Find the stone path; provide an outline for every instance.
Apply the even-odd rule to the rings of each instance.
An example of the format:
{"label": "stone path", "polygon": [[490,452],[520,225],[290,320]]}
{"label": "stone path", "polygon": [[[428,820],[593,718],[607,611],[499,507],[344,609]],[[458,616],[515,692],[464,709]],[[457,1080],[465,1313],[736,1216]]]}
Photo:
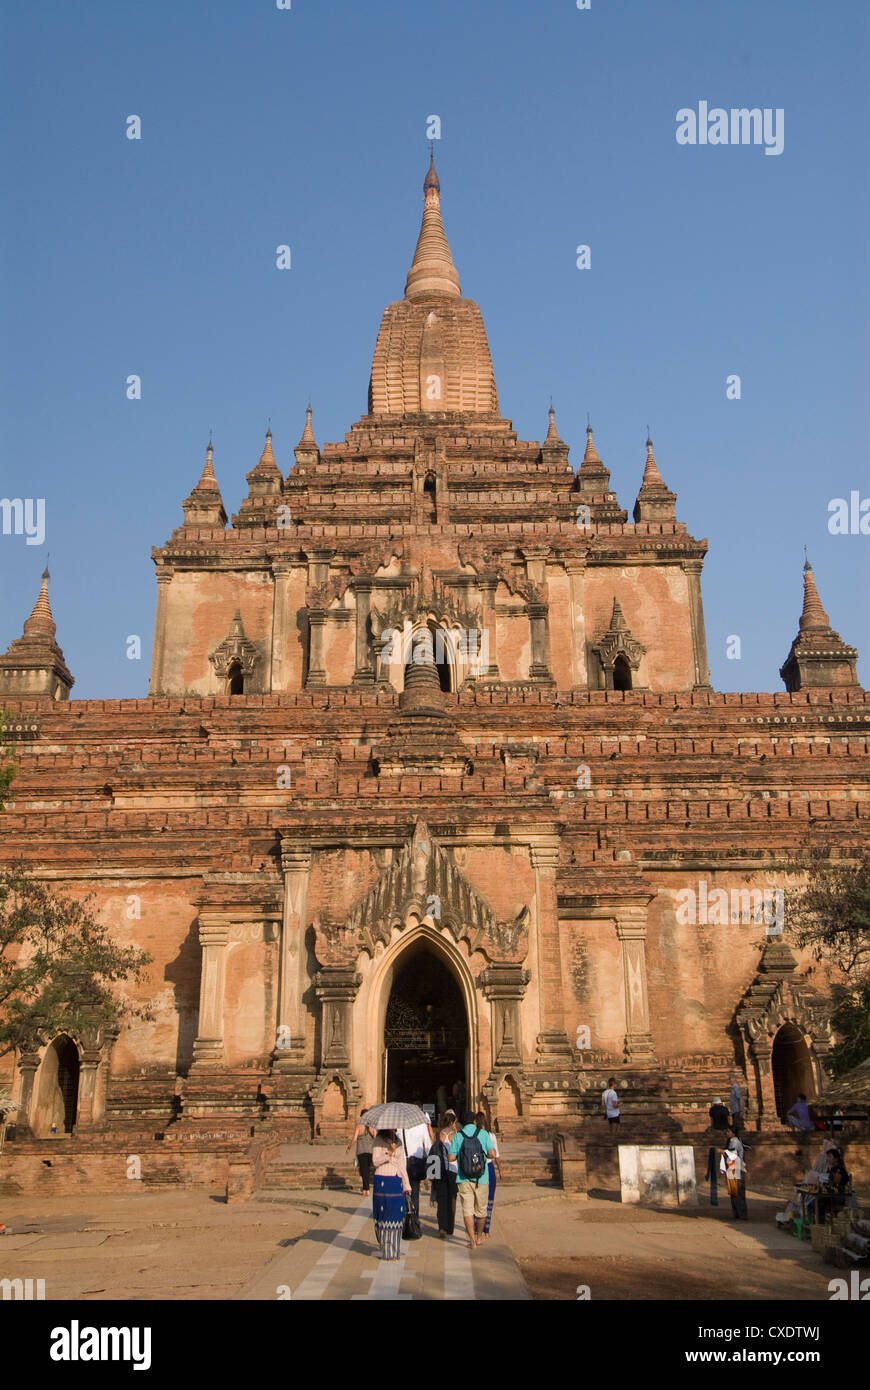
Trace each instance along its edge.
{"label": "stone path", "polygon": [[438,1238],[436,1219],[424,1190],[421,1196],[421,1224],[424,1236],[418,1241],[401,1243],[401,1258],[395,1262],[380,1261],[374,1235],[370,1196],[333,1194],[330,1210],[319,1217],[303,1235],[262,1269],[236,1296],[243,1300],[291,1299],[296,1300],[527,1300],[531,1297],[509,1247],[494,1234],[472,1255],[463,1232],[444,1242]]}

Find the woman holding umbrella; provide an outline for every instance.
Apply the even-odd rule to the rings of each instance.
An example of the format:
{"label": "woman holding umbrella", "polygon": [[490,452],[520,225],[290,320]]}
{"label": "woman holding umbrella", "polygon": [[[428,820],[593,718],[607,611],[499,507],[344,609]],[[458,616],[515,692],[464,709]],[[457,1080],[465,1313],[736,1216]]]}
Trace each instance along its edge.
{"label": "woman holding umbrella", "polygon": [[389,1102],[366,1111],[361,1121],[368,1127],[377,1131],[372,1154],[373,1176],[373,1216],[382,1259],[393,1261],[400,1259],[401,1240],[406,1210],[406,1195],[411,1192],[403,1147],[395,1130],[426,1122],[426,1117],[418,1107],[397,1102]]}

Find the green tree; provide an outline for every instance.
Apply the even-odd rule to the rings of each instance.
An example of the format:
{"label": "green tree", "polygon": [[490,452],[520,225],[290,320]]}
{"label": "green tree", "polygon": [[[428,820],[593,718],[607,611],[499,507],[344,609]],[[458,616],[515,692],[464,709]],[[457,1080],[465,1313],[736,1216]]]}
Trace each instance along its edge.
{"label": "green tree", "polygon": [[61,1031],[77,1035],[120,1020],[125,1015],[151,1017],[147,1005],[135,1007],[128,999],[118,998],[112,986],[123,980],[138,979],[152,957],[136,947],[119,945],[91,910],[92,895],[80,902],[57,892],[16,864],[0,871],[0,1057],[13,1049],[30,1050],[48,1042]]}
{"label": "green tree", "polygon": [[834,990],[835,1006],[831,1021],[839,1040],[831,1050],[828,1057],[828,1064],[833,1075],[838,1078],[870,1056],[870,980],[866,980],[858,989],[850,989],[839,986]]}
{"label": "green tree", "polygon": [[829,1053],[827,1063],[834,1076],[840,1076],[870,1055],[870,849],[863,850],[859,857],[849,862],[830,859],[828,847],[816,847],[809,853],[808,878],[805,887],[788,891],[786,904],[790,935],[798,946],[809,948],[816,960],[834,964],[845,978],[832,988],[833,1008],[831,1021],[839,1040]]}

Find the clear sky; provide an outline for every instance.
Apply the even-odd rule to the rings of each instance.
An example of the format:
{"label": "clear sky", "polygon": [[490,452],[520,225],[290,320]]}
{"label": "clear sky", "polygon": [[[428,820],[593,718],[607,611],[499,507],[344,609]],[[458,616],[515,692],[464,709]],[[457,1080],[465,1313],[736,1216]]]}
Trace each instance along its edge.
{"label": "clear sky", "polygon": [[[310,394],[318,443],[338,439],[365,410],[370,359],[383,306],[401,297],[419,226],[428,115],[443,123],[436,151],[445,223],[465,295],[480,302],[489,336],[502,410],[525,440],[542,438],[550,395],[575,467],[582,456],[587,411],[621,505],[631,510],[642,473],[647,424],[680,520],[709,543],[703,590],[713,684],[718,689],[775,690],[800,614],[805,543],[833,626],[862,653],[858,673],[870,684],[870,535],[830,535],[828,501],[870,494],[868,394],[868,143],[870,10],[864,0],[594,0],[585,12],[572,0],[296,0],[284,11],[272,0],[45,0],[2,8],[2,315],[0,496],[46,499],[45,544],[0,534],[0,651],[22,632],[49,551],[52,603],[76,698],[147,694],[156,589],[150,552],[179,525],[213,428],[216,471],[228,513],[238,509],[270,417],[279,466],[289,469]],[[676,112],[714,106],[783,109],[784,151],[767,156],[763,145],[678,145]],[[128,375],[141,375],[142,400],[125,399]],[[126,659],[129,634],[142,636],[142,661]],[[292,270],[276,269],[278,245],[292,246]],[[126,139],[127,116],[141,116],[142,140]],[[725,399],[728,375],[740,375],[741,400]],[[728,636],[741,637],[742,659],[725,659]],[[591,269],[577,270],[577,245],[591,247]]]}

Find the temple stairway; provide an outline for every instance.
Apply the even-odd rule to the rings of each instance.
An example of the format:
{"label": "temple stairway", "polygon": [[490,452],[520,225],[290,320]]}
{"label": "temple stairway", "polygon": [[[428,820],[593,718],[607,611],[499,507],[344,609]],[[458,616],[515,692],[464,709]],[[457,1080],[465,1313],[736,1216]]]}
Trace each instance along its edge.
{"label": "temple stairway", "polygon": [[[284,1144],[265,1175],[263,1186],[256,1193],[256,1200],[280,1200],[281,1193],[290,1190],[324,1188],[360,1190],[360,1179],[351,1157],[341,1145]],[[556,1173],[551,1143],[524,1141],[510,1144],[508,1154],[501,1159],[502,1181],[507,1184],[526,1183],[556,1186]]]}

